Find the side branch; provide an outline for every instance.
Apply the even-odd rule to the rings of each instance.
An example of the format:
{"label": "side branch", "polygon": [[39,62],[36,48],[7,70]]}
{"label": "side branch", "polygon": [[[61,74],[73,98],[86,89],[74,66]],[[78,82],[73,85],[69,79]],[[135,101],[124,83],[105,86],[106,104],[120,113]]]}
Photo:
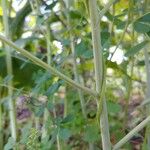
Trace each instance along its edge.
{"label": "side branch", "polygon": [[150,121],[150,116],[148,117],[144,120],[132,130],[124,137],[115,145],[114,144],[113,150],[118,150],[120,148],[129,140],[137,133],[147,125]]}
{"label": "side branch", "polygon": [[99,12],[99,18],[101,21],[101,19],[109,9],[117,0],[113,0],[109,2],[108,2],[104,8]]}
{"label": "side branch", "polygon": [[71,79],[57,70],[51,66],[42,61],[38,58],[34,56],[24,49],[21,48],[16,45],[11,41],[4,37],[5,36],[0,35],[0,40],[16,50],[17,51],[21,53],[22,55],[26,57],[37,65],[40,66],[45,69],[50,71],[55,75],[56,75],[67,82],[69,84],[72,86],[82,90],[87,93],[92,95],[96,97],[99,97],[99,94],[91,89],[82,86]]}

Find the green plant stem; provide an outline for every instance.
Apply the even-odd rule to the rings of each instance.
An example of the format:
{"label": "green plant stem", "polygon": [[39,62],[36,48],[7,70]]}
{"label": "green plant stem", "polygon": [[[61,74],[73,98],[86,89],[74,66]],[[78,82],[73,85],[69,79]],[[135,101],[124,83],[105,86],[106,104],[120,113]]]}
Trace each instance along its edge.
{"label": "green plant stem", "polygon": [[51,46],[50,39],[51,41],[50,36],[50,27],[48,21],[46,25],[47,29],[47,33],[46,37],[47,45],[47,62],[50,66],[52,61],[51,60],[52,53],[51,55]]}
{"label": "green plant stem", "polygon": [[93,90],[86,87],[84,87],[74,81],[68,77],[57,70],[55,69],[51,66],[42,61],[38,58],[31,54],[29,52],[22,48],[20,48],[11,41],[4,37],[5,36],[0,35],[0,40],[16,50],[16,51],[20,52],[23,56],[27,57],[28,59],[32,61],[39,66],[40,66],[45,69],[52,72],[55,76],[56,75],[67,82],[69,84],[72,86],[80,89],[87,93],[92,95],[96,97],[99,97],[99,94]]}
{"label": "green plant stem", "polygon": [[[96,87],[96,92],[101,93],[102,91],[102,87],[105,82],[105,78],[103,56],[101,44],[100,29],[100,25],[98,13],[97,7],[96,0],[89,0],[90,19],[91,21],[92,36],[93,44],[94,62],[95,71]],[[111,148],[110,137],[109,133],[108,116],[106,104],[105,97],[103,97],[101,98],[102,102],[102,111],[100,118],[100,126],[101,130],[102,144],[103,150],[110,150]],[[98,106],[98,110],[101,107],[101,106]],[[99,103],[99,99],[97,99],[98,104]]]}
{"label": "green plant stem", "polygon": [[[146,88],[147,88],[145,96],[147,100],[148,99],[150,98],[150,66],[149,57],[150,59],[149,55],[150,57],[149,53],[150,43],[150,41],[149,44],[148,43],[146,47],[145,45],[144,52],[145,61],[146,73]],[[150,123],[149,123],[146,129],[145,137],[145,141],[147,150],[150,150]],[[150,12],[149,11],[150,1],[146,0],[145,0],[143,6],[144,4],[143,9],[144,7],[144,13]],[[147,116],[150,116],[150,104],[149,102],[146,106],[146,112]],[[148,40],[149,40],[149,36],[148,35]]]}
{"label": "green plant stem", "polygon": [[[51,53],[50,38],[50,29],[48,21],[46,24],[47,32],[46,36],[47,50],[47,62],[50,66],[51,64]],[[45,108],[44,114],[43,123],[43,127],[42,138],[43,138],[47,136],[47,130],[45,124],[46,126],[46,122],[49,116],[49,111],[46,109]]]}
{"label": "green plant stem", "polygon": [[[76,60],[75,47],[74,38],[71,31],[69,29],[70,33],[69,32],[70,40],[70,44],[72,53],[73,61],[73,69],[75,80],[78,84],[81,84],[79,77],[79,74],[78,73]],[[84,118],[86,119],[86,116],[85,103],[83,92],[79,89],[77,89],[78,91],[78,93],[80,101],[82,113]],[[69,15],[69,12],[68,13],[67,17],[68,25],[68,29],[72,28],[71,27],[71,23],[70,21],[71,19]],[[71,6],[70,0],[67,0],[66,2],[67,10],[69,11],[69,10]]]}
{"label": "green plant stem", "polygon": [[3,124],[2,111],[2,104],[0,102],[0,149],[3,149]]}
{"label": "green plant stem", "polygon": [[[61,150],[61,147],[60,144],[61,146],[60,141],[59,134],[59,130],[58,128],[58,132],[56,136],[57,150]],[[55,120],[57,116],[55,106],[55,96],[53,96],[53,105],[54,105],[53,109],[53,113]],[[59,127],[57,126],[56,126],[57,128]]]}
{"label": "green plant stem", "polygon": [[[76,60],[75,51],[74,40],[71,34],[70,36],[71,44],[71,48],[73,56],[73,68],[74,72],[75,80],[78,84],[81,84],[78,73],[77,68]],[[86,118],[86,117],[85,102],[83,93],[82,92],[79,88],[78,91],[78,92],[81,105],[82,113],[84,118]]]}
{"label": "green plant stem", "polygon": [[120,39],[115,48],[115,49],[112,54],[110,58],[111,61],[113,57],[119,47],[123,40],[126,33],[127,29],[129,25],[129,21],[130,21],[129,17],[131,9],[131,6],[129,5],[128,15],[128,19],[126,23],[125,27],[123,31],[123,33]]}
{"label": "green plant stem", "polygon": [[101,19],[109,9],[116,1],[117,3],[117,0],[112,0],[108,2],[105,6],[99,13],[99,18],[101,21]]}
{"label": "green plant stem", "polygon": [[36,115],[34,119],[35,121],[35,127],[38,131],[39,129],[39,125],[40,121],[38,116],[37,118]]}
{"label": "green plant stem", "polygon": [[[146,99],[150,98],[150,66],[149,59],[148,46],[150,46],[149,43],[148,45],[144,50],[145,61],[146,71],[147,82],[146,83],[147,87],[146,85],[147,89],[146,94]],[[147,136],[147,149],[150,150],[150,124],[148,124],[147,129],[147,133],[148,131]],[[146,106],[147,116],[150,116],[150,104],[147,104]]]}
{"label": "green plant stem", "polygon": [[[132,91],[132,80],[127,76],[125,76],[126,80],[126,85],[127,83],[126,88],[126,94],[125,98],[126,98],[125,106],[124,110],[125,110],[124,120],[123,123],[124,121],[123,125],[124,127],[123,128],[124,132],[126,128],[126,124],[128,120],[128,108],[131,95]],[[133,76],[134,64],[134,60],[130,60],[132,61],[131,64],[131,71],[130,76],[132,77]]]}
{"label": "green plant stem", "polygon": [[[10,122],[11,136],[14,138],[15,142],[17,137],[16,130],[16,121],[15,112],[14,103],[12,99],[13,93],[13,92],[12,88],[8,88],[9,102],[9,108]],[[5,35],[8,39],[10,38],[9,31],[8,17],[7,12],[7,6],[6,2],[7,2],[6,0],[2,0],[3,17],[3,21],[4,25]],[[9,47],[8,47],[5,42],[6,55],[7,72],[7,73],[10,77],[11,76],[13,75],[12,66],[11,52]],[[11,79],[8,83],[8,86],[13,87],[13,83]]]}
{"label": "green plant stem", "polygon": [[137,133],[147,125],[150,121],[150,116],[148,117],[144,120],[132,130],[124,137],[115,145],[114,144],[113,150],[118,150],[128,141]]}

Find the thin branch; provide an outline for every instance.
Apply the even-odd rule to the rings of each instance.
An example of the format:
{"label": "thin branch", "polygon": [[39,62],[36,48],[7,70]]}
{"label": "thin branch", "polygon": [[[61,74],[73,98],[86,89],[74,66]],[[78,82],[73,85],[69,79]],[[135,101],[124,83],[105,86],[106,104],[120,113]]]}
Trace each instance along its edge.
{"label": "thin branch", "polygon": [[[8,88],[9,102],[8,101],[9,106],[9,110],[10,124],[11,135],[14,139],[16,142],[17,138],[17,133],[16,122],[15,107],[14,102],[12,98],[13,94],[13,90],[10,88]],[[3,16],[4,29],[5,35],[7,38],[10,38],[10,33],[9,28],[8,17],[7,6],[7,2],[6,0],[2,0],[2,4]],[[3,40],[6,51],[6,57],[7,73],[8,75],[12,76],[13,72],[12,63],[11,52],[9,47]],[[13,82],[11,79],[8,83],[8,86],[13,86]]]}
{"label": "thin branch", "polygon": [[45,69],[50,71],[55,75],[56,75],[67,82],[69,84],[72,86],[80,89],[87,93],[97,97],[99,97],[99,94],[95,91],[86,87],[84,87],[74,81],[54,68],[51,66],[42,61],[38,58],[34,56],[24,49],[22,48],[20,48],[11,41],[4,37],[5,36],[0,35],[0,40],[16,50],[17,51],[21,53],[21,54],[29,59],[39,66],[40,66]]}
{"label": "thin branch", "polygon": [[99,18],[101,21],[101,19],[109,9],[117,0],[113,0],[109,2],[105,5],[105,6],[99,13]]}
{"label": "thin branch", "polygon": [[[71,31],[72,30],[69,30],[71,27],[72,29],[71,20],[72,18],[70,17],[69,12],[70,8],[72,5],[70,2],[70,0],[67,0],[66,3],[66,8],[68,12],[67,19],[68,24],[67,28],[68,27],[70,42],[70,45],[73,57],[73,69],[75,81],[79,84],[81,84],[81,80],[80,82],[77,66],[76,59],[75,46],[74,37]],[[86,115],[85,102],[83,92],[79,89],[78,88],[78,93],[80,101],[82,113],[84,118],[86,119]]]}
{"label": "thin branch", "polygon": [[132,130],[124,137],[113,147],[113,150],[118,150],[119,149],[128,141],[137,133],[147,125],[150,121],[150,116],[148,117],[138,125]]}

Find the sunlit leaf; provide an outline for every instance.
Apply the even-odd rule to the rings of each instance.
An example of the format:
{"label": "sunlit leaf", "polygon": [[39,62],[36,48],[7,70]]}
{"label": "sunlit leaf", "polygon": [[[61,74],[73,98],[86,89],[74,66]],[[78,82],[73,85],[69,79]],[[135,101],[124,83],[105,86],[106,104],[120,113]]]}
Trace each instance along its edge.
{"label": "sunlit leaf", "polygon": [[13,149],[15,145],[15,141],[14,138],[10,137],[9,137],[8,141],[4,148],[4,150],[8,150]]}
{"label": "sunlit leaf", "polygon": [[144,41],[136,45],[129,49],[125,55],[127,57],[133,56],[143,48],[145,47],[145,46],[148,42],[149,41]]}
{"label": "sunlit leaf", "polygon": [[92,143],[98,141],[100,137],[99,130],[95,125],[88,125],[87,127],[86,125],[85,132],[83,138],[86,142],[88,142]]}
{"label": "sunlit leaf", "polygon": [[66,116],[61,122],[62,124],[67,123],[73,121],[74,117],[74,115],[70,114]]}
{"label": "sunlit leaf", "polygon": [[68,139],[71,135],[71,131],[69,129],[65,128],[60,128],[59,133],[59,137],[63,140],[68,140]]}
{"label": "sunlit leaf", "polygon": [[121,106],[119,104],[112,102],[108,101],[107,104],[109,114],[110,113],[115,114],[121,112]]}
{"label": "sunlit leaf", "polygon": [[150,13],[148,13],[144,15],[135,21],[133,25],[135,30],[140,33],[146,33],[150,32]]}

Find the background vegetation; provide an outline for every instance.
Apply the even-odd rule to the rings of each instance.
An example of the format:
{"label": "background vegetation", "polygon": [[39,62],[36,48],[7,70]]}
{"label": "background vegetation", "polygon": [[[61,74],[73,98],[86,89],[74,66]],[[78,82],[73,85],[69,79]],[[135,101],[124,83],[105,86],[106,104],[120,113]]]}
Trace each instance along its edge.
{"label": "background vegetation", "polygon": [[[150,101],[150,62],[149,58],[150,52],[150,0],[114,0],[110,1],[102,0],[19,0],[0,0],[0,106],[0,150],[8,150],[12,149],[25,150],[56,150],[76,150],[80,149],[85,150],[108,150],[112,149],[135,150],[150,150],[150,131],[149,127]],[[121,143],[115,144],[122,139]],[[136,126],[141,122],[140,126]]]}

